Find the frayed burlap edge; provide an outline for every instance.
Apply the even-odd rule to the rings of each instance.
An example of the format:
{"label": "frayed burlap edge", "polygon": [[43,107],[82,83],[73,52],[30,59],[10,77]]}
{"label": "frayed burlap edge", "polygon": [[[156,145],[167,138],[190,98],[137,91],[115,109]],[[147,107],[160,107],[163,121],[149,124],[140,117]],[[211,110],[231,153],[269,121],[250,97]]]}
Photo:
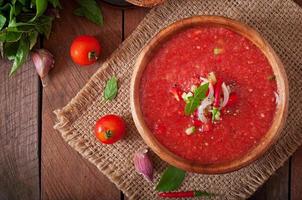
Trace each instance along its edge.
{"label": "frayed burlap edge", "polygon": [[[149,13],[132,34],[112,55],[93,76],[85,86],[65,107],[54,111],[57,117],[58,121],[54,127],[56,129],[60,132],[65,141],[79,152],[82,156],[86,158],[91,162],[126,194],[131,199],[136,198],[136,193],[129,188],[129,184],[119,179],[120,175],[118,171],[114,170],[110,163],[104,165],[100,165],[100,158],[89,156],[91,152],[88,147],[84,143],[85,139],[80,134],[76,134],[72,125],[73,121],[80,117],[87,108],[96,98],[99,94],[100,91],[95,88],[99,88],[99,82],[106,80],[114,73],[114,66],[124,63],[129,64],[128,60],[132,59],[132,56],[136,57],[142,47],[154,33],[153,33],[148,30],[158,30],[157,22],[156,18],[161,19],[166,18],[165,13],[173,13],[173,8],[177,7],[177,1],[170,1],[161,6],[154,9]],[[228,195],[228,199],[247,198],[275,172],[278,168],[282,166],[287,159],[298,147],[302,142],[302,134],[300,132],[290,134],[282,135],[277,145],[273,148],[260,160],[256,161],[256,164],[249,167],[249,169],[244,168],[247,174],[245,182],[247,187],[241,187],[239,184],[236,191],[231,191]],[[134,55],[128,52],[136,52]]]}

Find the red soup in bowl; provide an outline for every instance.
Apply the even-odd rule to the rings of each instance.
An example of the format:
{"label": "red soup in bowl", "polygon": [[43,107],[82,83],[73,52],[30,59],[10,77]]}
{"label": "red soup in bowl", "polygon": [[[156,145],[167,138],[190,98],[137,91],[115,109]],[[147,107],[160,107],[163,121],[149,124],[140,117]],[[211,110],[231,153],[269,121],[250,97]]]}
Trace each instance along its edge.
{"label": "red soup in bowl", "polygon": [[140,108],[144,122],[159,143],[173,154],[187,161],[203,165],[212,165],[230,162],[245,156],[252,149],[258,145],[271,127],[274,121],[277,105],[280,100],[275,74],[269,61],[262,51],[251,41],[242,35],[224,26],[196,25],[179,31],[171,36],[160,45],[153,54],[144,68],[138,89]]}

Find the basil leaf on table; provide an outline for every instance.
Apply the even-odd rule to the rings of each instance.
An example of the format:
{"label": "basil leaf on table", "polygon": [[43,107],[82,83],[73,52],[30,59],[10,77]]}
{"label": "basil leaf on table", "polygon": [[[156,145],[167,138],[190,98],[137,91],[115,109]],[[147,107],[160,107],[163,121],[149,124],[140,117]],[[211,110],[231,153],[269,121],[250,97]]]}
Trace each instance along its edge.
{"label": "basil leaf on table", "polygon": [[209,86],[209,82],[198,87],[194,92],[194,96],[188,98],[188,102],[185,107],[185,115],[189,115],[193,113],[197,108],[200,104],[200,103],[206,96],[207,91]]}
{"label": "basil leaf on table", "polygon": [[84,17],[96,24],[101,26],[102,24],[103,26],[103,17],[100,9],[98,5],[95,0],[77,0],[78,3],[80,7],[76,9],[75,9],[73,13],[78,16]]}
{"label": "basil leaf on table", "polygon": [[112,78],[107,81],[104,91],[104,97],[106,100],[110,100],[110,101],[114,99],[117,95],[118,89],[118,85],[117,80],[115,76],[112,77]]}
{"label": "basil leaf on table", "polygon": [[12,67],[9,75],[11,76],[12,75],[17,71],[26,60],[29,53],[29,42],[26,37],[22,37],[19,42],[18,50],[17,51],[14,60],[13,65]]}
{"label": "basil leaf on table", "polygon": [[164,172],[159,182],[156,187],[156,190],[159,191],[163,192],[175,190],[179,188],[185,177],[186,173],[186,172],[173,166],[169,166]]}
{"label": "basil leaf on table", "polygon": [[2,31],[4,32],[0,32],[0,41],[5,42],[15,42],[19,40],[21,38],[22,34],[21,32],[16,32],[4,31],[6,32]]}

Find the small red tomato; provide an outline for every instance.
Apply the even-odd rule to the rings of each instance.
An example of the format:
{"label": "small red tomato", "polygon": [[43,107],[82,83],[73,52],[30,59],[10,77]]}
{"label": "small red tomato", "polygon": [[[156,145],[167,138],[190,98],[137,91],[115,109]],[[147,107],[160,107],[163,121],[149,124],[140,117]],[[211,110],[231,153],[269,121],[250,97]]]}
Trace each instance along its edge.
{"label": "small red tomato", "polygon": [[87,35],[81,35],[77,37],[73,40],[73,41],[70,48],[70,55],[73,61],[78,64],[81,65],[88,65],[92,64],[96,62],[101,52],[101,47],[98,41],[95,37]]}
{"label": "small red tomato", "polygon": [[96,136],[102,143],[107,144],[112,144],[119,140],[124,136],[126,127],[124,120],[120,117],[116,115],[106,115],[102,117],[96,122],[95,129],[95,134]]}

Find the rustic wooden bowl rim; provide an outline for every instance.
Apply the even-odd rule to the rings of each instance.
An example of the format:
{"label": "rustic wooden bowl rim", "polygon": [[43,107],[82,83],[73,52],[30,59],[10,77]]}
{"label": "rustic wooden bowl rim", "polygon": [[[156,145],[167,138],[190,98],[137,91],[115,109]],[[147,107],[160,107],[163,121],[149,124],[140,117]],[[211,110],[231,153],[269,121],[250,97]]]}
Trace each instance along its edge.
{"label": "rustic wooden bowl rim", "polygon": [[[270,45],[255,30],[243,23],[225,17],[217,16],[194,16],[176,22],[163,29],[156,35],[149,42],[143,49],[137,59],[131,81],[130,98],[131,109],[134,122],[141,136],[147,145],[163,160],[172,165],[187,171],[206,174],[215,174],[231,172],[239,169],[249,164],[258,159],[275,143],[279,136],[284,125],[287,114],[288,102],[288,98],[289,94],[287,77],[282,63]],[[245,156],[228,162],[215,164],[203,164],[185,159],[172,153],[157,140],[154,135],[147,126],[144,120],[140,106],[139,91],[141,76],[148,62],[158,47],[176,33],[190,27],[199,26],[203,26],[201,25],[220,26],[236,32],[247,38],[255,44],[264,54],[267,58],[274,72],[276,79],[280,101],[276,109],[274,120],[270,128],[266,134],[257,145],[248,152]]]}

